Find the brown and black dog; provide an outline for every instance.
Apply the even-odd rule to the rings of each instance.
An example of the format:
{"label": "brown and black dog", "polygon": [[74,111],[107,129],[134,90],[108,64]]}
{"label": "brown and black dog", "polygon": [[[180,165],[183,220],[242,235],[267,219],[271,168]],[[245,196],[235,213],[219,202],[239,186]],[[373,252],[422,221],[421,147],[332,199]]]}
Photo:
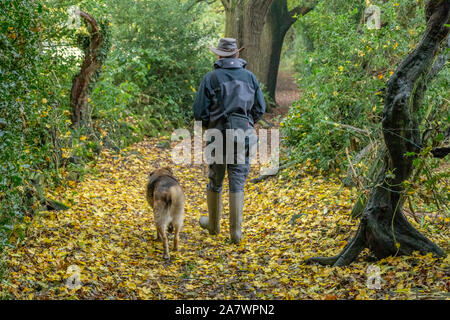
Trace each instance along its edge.
{"label": "brown and black dog", "polygon": [[156,170],[150,174],[147,186],[147,192],[146,197],[149,204],[153,209],[155,222],[157,233],[157,238],[162,240],[164,249],[164,259],[170,259],[168,244],[167,231],[168,227],[172,226],[174,230],[174,250],[178,251],[179,233],[183,226],[185,196],[183,190],[169,167]]}

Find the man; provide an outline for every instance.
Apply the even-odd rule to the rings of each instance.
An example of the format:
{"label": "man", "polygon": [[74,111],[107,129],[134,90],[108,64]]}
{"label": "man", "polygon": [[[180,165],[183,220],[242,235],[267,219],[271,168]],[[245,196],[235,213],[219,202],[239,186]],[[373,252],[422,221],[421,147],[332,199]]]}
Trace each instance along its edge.
{"label": "man", "polygon": [[[204,128],[221,130],[225,137],[225,129],[241,129],[245,131],[253,126],[263,115],[266,107],[262,91],[254,74],[245,69],[247,62],[239,57],[239,52],[244,48],[238,49],[235,39],[229,38],[220,39],[217,49],[212,47],[209,49],[219,57],[214,66],[214,70],[205,75],[200,85],[194,105],[194,116],[196,120],[201,121]],[[208,230],[211,235],[217,235],[220,231],[220,219],[222,208],[221,200],[222,188],[225,173],[227,169],[229,182],[230,230],[231,241],[237,245],[241,239],[241,228],[244,199],[244,186],[250,169],[249,154],[249,141],[245,139],[245,162],[236,162],[236,147],[231,155],[224,155],[225,160],[234,159],[234,161],[225,161],[221,163],[216,162],[209,165],[209,182],[207,190],[208,217],[201,217],[199,223],[201,227]]]}

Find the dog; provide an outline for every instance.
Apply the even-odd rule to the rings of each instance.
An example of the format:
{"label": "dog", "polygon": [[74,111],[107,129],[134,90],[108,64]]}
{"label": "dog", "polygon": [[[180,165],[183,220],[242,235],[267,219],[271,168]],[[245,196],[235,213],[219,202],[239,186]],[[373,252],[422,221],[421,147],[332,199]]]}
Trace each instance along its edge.
{"label": "dog", "polygon": [[170,259],[167,234],[168,228],[172,227],[174,231],[174,250],[178,252],[179,234],[183,226],[185,195],[178,181],[174,176],[172,170],[169,168],[163,168],[161,169],[157,169],[149,175],[149,180],[147,184],[146,197],[147,201],[153,210],[157,234],[157,239],[161,239],[163,243],[164,253],[164,259],[168,260]]}

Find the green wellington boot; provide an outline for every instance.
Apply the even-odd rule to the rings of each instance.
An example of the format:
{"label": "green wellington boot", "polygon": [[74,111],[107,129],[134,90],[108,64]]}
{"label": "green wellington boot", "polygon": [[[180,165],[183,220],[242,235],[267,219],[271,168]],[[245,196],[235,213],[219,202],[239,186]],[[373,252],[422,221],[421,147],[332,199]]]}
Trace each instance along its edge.
{"label": "green wellington boot", "polygon": [[201,217],[199,221],[200,226],[204,229],[207,229],[211,235],[215,235],[219,234],[220,230],[220,220],[222,208],[221,197],[221,192],[214,192],[207,189],[207,199],[208,211],[209,217]]}
{"label": "green wellington boot", "polygon": [[231,241],[236,244],[240,242],[242,234],[241,229],[242,219],[244,200],[244,192],[240,192],[236,193],[229,193],[230,216],[229,220]]}

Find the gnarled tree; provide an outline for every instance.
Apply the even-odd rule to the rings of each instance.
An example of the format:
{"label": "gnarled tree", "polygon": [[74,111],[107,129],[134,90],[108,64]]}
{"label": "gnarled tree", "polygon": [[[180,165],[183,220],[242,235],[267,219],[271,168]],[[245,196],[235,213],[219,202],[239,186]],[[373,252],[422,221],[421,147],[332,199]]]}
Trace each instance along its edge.
{"label": "gnarled tree", "polygon": [[369,248],[377,258],[381,259],[388,256],[399,255],[408,255],[417,250],[423,254],[430,253],[436,256],[445,256],[445,252],[412,226],[402,212],[403,200],[403,183],[410,177],[413,167],[413,157],[407,155],[416,154],[422,149],[422,143],[419,127],[418,110],[421,106],[423,97],[426,90],[428,77],[431,71],[442,41],[447,38],[448,31],[450,0],[428,0],[425,7],[426,19],[426,29],[420,42],[414,50],[403,60],[387,84],[382,124],[383,133],[386,150],[381,156],[383,160],[383,167],[376,179],[376,184],[371,191],[356,234],[338,255],[333,257],[316,257],[308,259],[307,263],[315,262],[328,265],[341,266],[351,263],[364,248]]}
{"label": "gnarled tree", "polygon": [[103,58],[101,54],[102,45],[104,41],[100,28],[96,20],[89,14],[80,10],[75,13],[79,14],[90,27],[91,36],[88,43],[84,49],[85,53],[84,61],[82,63],[80,72],[73,78],[70,99],[70,104],[72,111],[71,115],[72,127],[78,127],[85,116],[85,113],[91,79],[96,72],[100,69]]}

